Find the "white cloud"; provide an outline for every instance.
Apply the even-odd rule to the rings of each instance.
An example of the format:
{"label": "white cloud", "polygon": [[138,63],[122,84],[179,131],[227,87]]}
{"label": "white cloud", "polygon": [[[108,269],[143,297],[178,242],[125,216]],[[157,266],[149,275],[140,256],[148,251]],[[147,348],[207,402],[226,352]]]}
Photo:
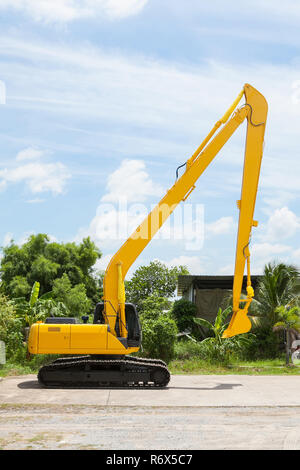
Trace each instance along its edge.
{"label": "white cloud", "polygon": [[149,0],[92,0],[88,0],[88,4],[100,9],[110,17],[113,19],[118,18],[124,18],[128,16],[134,15],[140,12],[144,8],[148,1]]}
{"label": "white cloud", "polygon": [[64,23],[86,18],[91,18],[106,17],[113,20],[120,19],[139,13],[144,7],[148,0],[0,0],[0,9],[12,9],[26,14],[31,17],[36,21],[55,23]]}
{"label": "white cloud", "polygon": [[17,155],[16,158],[17,161],[28,160],[34,160],[38,159],[43,156],[45,152],[36,148],[30,147],[20,151]]}
{"label": "white cloud", "polygon": [[146,217],[150,209],[146,205],[140,203],[146,201],[149,197],[154,196],[162,195],[162,189],[153,183],[145,169],[145,164],[141,161],[125,159],[121,164],[119,168],[107,176],[107,183],[106,185],[107,193],[102,197],[95,214],[88,227],[80,229],[76,237],[76,241],[89,235],[100,247],[108,248],[117,247],[123,243]]}
{"label": "white cloud", "polygon": [[271,258],[280,254],[289,252],[291,249],[291,247],[286,245],[280,244],[273,244],[265,242],[266,243],[256,243],[251,246],[250,249],[251,256],[253,256],[253,258],[259,259],[263,259],[267,262]]}
{"label": "white cloud", "polygon": [[39,193],[49,191],[55,194],[63,193],[63,191],[66,180],[70,177],[64,165],[60,163],[49,164],[31,163],[26,165],[20,166],[13,169],[5,169],[0,171],[0,178],[6,183],[17,183],[24,182],[28,188],[33,193]]}
{"label": "white cloud", "polygon": [[[89,235],[101,246],[109,247],[117,245],[116,241],[120,244],[128,238],[156,206],[157,202],[167,193],[167,188],[163,189],[151,181],[143,161],[131,160],[124,160],[119,169],[108,175],[106,188],[108,192],[102,197],[95,216],[87,228],[80,230],[76,239]],[[189,251],[198,251],[202,248],[204,240],[204,210],[202,204],[186,204],[178,205],[176,208],[153,238],[154,241],[167,240],[174,245],[185,244],[185,249]],[[220,234],[227,230],[227,221],[221,221],[220,226],[213,227],[214,234]],[[159,197],[155,204],[148,203],[152,196]],[[155,226],[158,221],[151,219]],[[169,209],[167,205],[166,210],[169,214]]]}
{"label": "white cloud", "polygon": [[289,238],[293,236],[300,228],[300,218],[293,212],[286,207],[282,207],[281,209],[277,209],[269,218],[266,224],[263,226],[260,234],[260,238],[264,240],[269,242],[271,241],[275,242]]}
{"label": "white cloud", "polygon": [[95,272],[96,271],[105,271],[108,265],[108,264],[113,256],[113,253],[110,253],[103,256],[99,259],[96,262],[93,268]]}
{"label": "white cloud", "polygon": [[[299,178],[300,170],[299,145],[300,107],[293,103],[293,83],[300,77],[300,67],[298,61],[291,64],[278,64],[248,63],[244,65],[211,61],[192,67],[137,57],[129,57],[113,52],[107,53],[89,46],[68,47],[55,44],[34,44],[2,36],[1,43],[3,73],[9,73],[13,94],[10,98],[17,109],[35,109],[58,117],[75,114],[82,120],[78,126],[89,130],[92,122],[105,123],[107,129],[123,129],[114,140],[110,130],[98,136],[109,140],[109,147],[98,138],[99,148],[104,149],[103,155],[114,155],[120,161],[132,153],[157,156],[163,172],[169,170],[171,162],[182,162],[182,155],[192,153],[191,147],[199,145],[199,134],[206,135],[211,125],[223,114],[244,82],[251,78],[251,83],[264,93],[269,102],[269,113],[258,204],[264,199],[280,211],[283,202],[300,196]],[[212,194],[239,189],[243,156],[244,134],[241,130],[241,138],[232,138],[224,149],[222,157],[214,162],[214,168],[207,171],[201,180],[205,189],[209,188]],[[278,220],[273,220],[264,227],[269,241],[280,245],[280,241],[298,230],[298,221],[288,212],[279,215]],[[230,218],[225,218],[222,224],[214,222],[210,228],[212,234],[230,230]],[[122,182],[131,199],[138,197],[136,189]],[[112,186],[107,188],[106,198],[113,200],[115,194]],[[32,61],[32,56],[43,65],[36,73],[36,66]],[[96,218],[91,227],[97,232],[101,227]],[[6,180],[0,180],[0,187],[6,186]],[[283,224],[282,215],[286,217],[288,226]],[[142,199],[147,197],[147,191],[141,193]],[[266,242],[263,234],[259,241]],[[22,87],[18,79],[23,76]],[[146,170],[136,168],[138,173]],[[135,131],[139,137],[135,141]],[[5,59],[7,54],[11,60]]]}
{"label": "white cloud", "polygon": [[[30,230],[25,232],[21,235],[19,237],[17,240],[14,238],[14,234],[10,232],[6,233],[3,240],[3,245],[6,246],[12,241],[17,245],[20,246],[26,243],[31,235],[36,235],[36,233],[34,230]],[[48,236],[50,242],[56,242],[58,241],[56,237],[50,234],[46,235]]]}
{"label": "white cloud", "polygon": [[234,266],[231,262],[231,264],[226,265],[219,268],[218,273],[220,275],[233,275],[234,273]]}
{"label": "white cloud", "polygon": [[[86,47],[81,45],[72,48],[55,44],[35,44],[1,36],[1,45],[4,58],[2,68],[10,74],[10,89],[15,89],[13,100],[23,107],[42,109],[64,114],[76,113],[84,118],[104,118],[106,123],[113,123],[115,128],[124,123],[147,129],[159,129],[161,133],[168,131],[175,138],[182,137],[179,155],[185,150],[192,153],[194,149],[190,145],[199,145],[199,134],[204,136],[215,121],[222,115],[243,85],[251,76],[253,84],[264,93],[271,106],[267,126],[267,144],[271,144],[272,154],[267,145],[262,168],[262,185],[287,189],[289,178],[282,178],[282,174],[287,174],[287,160],[293,160],[293,167],[297,173],[299,159],[289,154],[291,147],[295,154],[300,118],[300,108],[292,103],[293,83],[299,79],[300,65],[247,64],[238,66],[211,60],[195,67],[136,57],[128,57],[116,52],[107,53],[90,45]],[[226,148],[226,156],[231,154],[234,147],[234,158],[225,162],[242,163],[244,137],[238,140],[232,139]],[[147,137],[143,151],[154,153],[153,141]],[[44,65],[37,73],[36,66],[31,62],[33,56]],[[113,147],[120,152],[124,143],[119,137]],[[4,61],[7,54],[19,61],[19,64]],[[172,148],[162,150],[174,159],[174,143]],[[292,175],[292,189],[296,183],[296,177]],[[21,88],[18,80],[21,74],[23,78]],[[137,142],[132,138],[132,148],[136,147]],[[160,149],[157,140],[156,155]],[[231,168],[227,177],[232,179]],[[182,146],[187,137],[190,141]],[[137,141],[140,149],[143,142]],[[285,160],[281,156],[284,148]],[[288,120],[289,126],[284,126]]]}
{"label": "white cloud", "polygon": [[[145,162],[136,160],[124,160],[121,164],[119,169],[108,175],[106,187],[107,193],[102,197],[95,216],[92,220],[88,228],[80,230],[77,238],[89,235],[101,246],[107,247],[116,246],[117,241],[121,243],[126,240],[151,211],[153,207],[142,204],[152,196],[159,196],[159,200],[167,191],[152,182],[145,168]],[[193,251],[201,249],[204,241],[204,233],[210,237],[229,233],[234,225],[233,217],[222,217],[214,222],[204,225],[203,204],[192,205],[187,203],[178,206],[153,239],[158,240],[166,240],[181,247],[184,242],[186,250]]]}
{"label": "white cloud", "polygon": [[293,259],[292,263],[294,263],[296,259],[297,264],[298,263],[300,262],[300,248],[299,248],[293,252],[292,255],[292,261]]}
{"label": "white cloud", "polygon": [[[3,56],[2,71],[10,75],[10,89],[14,90],[10,100],[20,109],[32,109],[53,113],[59,117],[76,114],[82,118],[77,132],[94,132],[103,153],[109,152],[122,158],[128,155],[146,155],[181,162],[184,155],[190,155],[199,144],[199,134],[205,136],[211,126],[228,107],[244,82],[249,80],[264,93],[269,103],[269,114],[267,123],[266,142],[260,181],[261,196],[268,204],[283,201],[300,194],[299,180],[300,164],[298,148],[298,132],[300,124],[300,107],[293,102],[293,84],[300,78],[300,64],[255,64],[237,65],[206,60],[202,65],[192,67],[137,57],[128,57],[116,52],[105,53],[99,48],[78,45],[72,48],[55,44],[40,44],[20,41],[7,37],[0,37]],[[240,130],[222,149],[222,159],[216,159],[214,177],[210,179],[210,191],[237,191],[241,184],[244,138],[244,130]],[[101,123],[106,130],[95,132],[93,126],[96,120]],[[36,58],[43,66],[37,71],[31,57]],[[111,132],[111,128],[123,129],[120,133]],[[14,62],[4,60],[7,54]],[[21,88],[19,76],[23,78]]]}
{"label": "white cloud", "polygon": [[162,190],[160,186],[153,183],[145,169],[145,163],[140,160],[124,160],[121,164],[119,168],[109,175],[106,187],[108,192],[101,199],[102,202],[118,202],[121,200],[125,200],[128,202],[143,202],[150,196],[158,196],[162,195]]}
{"label": "white cloud", "polygon": [[221,217],[221,218],[211,223],[206,223],[205,226],[205,234],[208,234],[208,236],[221,235],[229,233],[235,228],[235,224],[233,218],[234,217]]}
{"label": "white cloud", "polygon": [[[284,3],[280,0],[272,0],[272,3],[268,0],[246,0],[246,5],[253,14],[253,10],[257,11],[260,10],[262,14],[266,14],[279,19],[281,21],[286,20],[295,22],[300,20],[300,6],[298,1],[292,0],[286,0]],[[235,6],[236,4],[233,2]]]}
{"label": "white cloud", "polygon": [[298,196],[293,192],[289,191],[289,187],[285,190],[278,190],[274,195],[274,189],[270,187],[270,190],[264,190],[262,200],[266,205],[265,209],[264,207],[264,211],[269,217],[276,209],[281,208],[289,204],[289,203]]}
{"label": "white cloud", "polygon": [[[262,243],[255,243],[252,245],[250,245],[250,258],[251,274],[261,274],[266,263],[278,260],[286,262],[290,262],[290,257],[292,249],[291,246],[286,245],[277,243],[276,244],[264,242]],[[222,266],[218,270],[218,274],[223,275],[233,275],[235,267],[233,263],[232,263]],[[245,269],[245,275],[246,273],[246,267]]]}
{"label": "white cloud", "polygon": [[0,181],[0,192],[5,191],[7,187],[7,182],[5,180],[1,180],[3,181]]}
{"label": "white cloud", "polygon": [[[215,24],[216,19],[222,18],[222,22],[219,28],[221,31],[225,29],[228,23],[228,29],[233,35],[236,28],[233,28],[235,16],[238,23],[242,25],[246,22],[248,27],[244,27],[244,33],[248,33],[252,40],[256,39],[255,35],[250,36],[249,25],[255,19],[255,26],[260,30],[259,25],[265,26],[265,24],[276,23],[280,22],[281,25],[287,23],[291,25],[297,23],[300,17],[300,6],[298,0],[287,0],[283,2],[280,0],[243,0],[242,6],[243,16],[240,12],[239,7],[235,0],[227,0],[225,9],[223,0],[215,0],[211,2],[200,2],[197,0],[190,0],[188,10],[184,4],[177,6],[176,11],[181,18],[185,15],[192,15],[195,17],[202,17],[207,20],[210,14]],[[212,28],[213,33],[216,34],[218,28]],[[264,18],[264,21],[259,21],[260,18]],[[226,21],[230,18],[230,22]],[[173,6],[173,2],[170,4]]]}
{"label": "white cloud", "polygon": [[4,247],[8,245],[9,245],[13,238],[13,234],[11,232],[7,232],[4,237],[3,240],[3,245]]}
{"label": "white cloud", "polygon": [[180,265],[185,266],[187,267],[190,273],[196,275],[201,274],[205,274],[206,272],[206,266],[204,261],[201,257],[197,256],[192,256],[180,255],[180,256],[173,258],[169,261],[161,261],[169,267],[180,266]]}
{"label": "white cloud", "polygon": [[88,236],[89,236],[102,248],[111,249],[120,247],[121,245],[130,235],[142,221],[146,215],[143,212],[139,213],[119,207],[115,207],[109,204],[107,205],[101,204],[97,209],[96,215],[92,219],[88,227],[80,229],[76,237],[76,241]]}
{"label": "white cloud", "polygon": [[26,14],[31,17],[36,21],[53,22],[67,22],[76,19],[81,15],[86,16],[90,14],[88,10],[84,10],[77,2],[77,4],[72,0],[30,0],[0,0],[0,9],[12,9]]}
{"label": "white cloud", "polygon": [[26,203],[33,204],[42,203],[46,200],[39,198],[33,198],[35,199],[26,200]]}
{"label": "white cloud", "polygon": [[25,183],[26,187],[34,194],[49,191],[54,194],[58,194],[63,192],[67,180],[71,176],[66,167],[61,162],[50,163],[32,162],[24,164],[18,165],[18,161],[37,159],[42,156],[44,152],[31,148],[27,148],[17,154],[16,161],[12,167],[0,170],[0,189],[5,190],[8,184]]}
{"label": "white cloud", "polygon": [[292,250],[291,246],[285,245],[278,243],[272,243],[265,242],[261,243],[256,243],[250,246],[250,252],[251,256],[250,260],[251,266],[251,270],[252,274],[261,274],[266,263],[268,263],[271,261],[279,261],[289,263]]}

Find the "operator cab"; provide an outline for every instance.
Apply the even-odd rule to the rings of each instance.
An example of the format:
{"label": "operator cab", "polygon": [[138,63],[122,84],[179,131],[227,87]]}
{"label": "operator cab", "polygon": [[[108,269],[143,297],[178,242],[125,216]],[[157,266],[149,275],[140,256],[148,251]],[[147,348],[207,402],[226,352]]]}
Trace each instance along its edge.
{"label": "operator cab", "polygon": [[[126,303],[125,307],[126,327],[128,334],[126,341],[128,347],[140,347],[142,338],[141,327],[137,311],[135,305],[131,303]],[[105,324],[104,303],[97,303],[94,313],[93,322],[95,324]],[[119,322],[117,319],[116,324],[116,332],[119,340],[121,340],[119,332]]]}

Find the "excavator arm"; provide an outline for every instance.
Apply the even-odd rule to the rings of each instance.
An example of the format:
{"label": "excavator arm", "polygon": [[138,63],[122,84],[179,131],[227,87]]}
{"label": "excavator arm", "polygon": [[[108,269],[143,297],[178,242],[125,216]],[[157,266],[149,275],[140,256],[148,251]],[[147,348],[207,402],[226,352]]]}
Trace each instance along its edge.
{"label": "excavator arm", "polygon": [[[184,173],[180,176],[157,205],[121,247],[111,260],[105,273],[104,280],[104,316],[112,334],[116,335],[116,324],[117,320],[120,337],[126,337],[125,296],[124,279],[130,267],[152,239],[179,203],[186,200],[193,190],[198,179],[225,144],[246,118],[247,121],[247,132],[241,197],[238,203],[239,217],[233,290],[233,315],[228,328],[224,333],[224,337],[229,337],[249,331],[252,325],[247,315],[248,309],[254,294],[251,284],[250,273],[250,258],[249,245],[252,227],[258,225],[253,219],[263,148],[264,136],[267,113],[267,103],[264,97],[254,88],[250,84],[246,84],[232,105],[224,115],[216,124],[193,155],[187,160]],[[244,271],[247,261],[247,299],[241,299],[241,294]],[[237,106],[244,95],[246,103],[239,108]],[[244,308],[239,308],[242,301]]]}

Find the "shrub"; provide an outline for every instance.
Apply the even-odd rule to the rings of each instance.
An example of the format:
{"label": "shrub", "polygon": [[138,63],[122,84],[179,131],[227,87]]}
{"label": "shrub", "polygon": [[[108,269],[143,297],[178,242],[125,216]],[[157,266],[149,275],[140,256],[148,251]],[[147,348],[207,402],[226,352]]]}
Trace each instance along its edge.
{"label": "shrub", "polygon": [[197,342],[185,339],[177,343],[175,347],[175,358],[179,360],[187,360],[198,359],[206,361],[210,363],[226,365],[233,359],[253,359],[253,353],[257,348],[257,340],[256,336],[250,333],[242,335],[236,337],[225,339],[219,342],[214,338],[207,338],[203,341]]}
{"label": "shrub", "polygon": [[169,362],[174,357],[175,351],[174,349],[176,340],[177,328],[175,321],[167,315],[162,315],[156,319],[148,319],[142,320],[142,327],[143,341],[142,343],[144,355],[148,357],[160,359]]}
{"label": "shrub", "polygon": [[23,334],[22,321],[15,316],[15,312],[13,304],[4,296],[0,295],[0,340],[5,342],[6,348],[6,353],[7,359],[18,356],[19,354],[23,354],[26,349],[26,345],[24,343],[24,338]]}
{"label": "shrub", "polygon": [[139,312],[141,319],[158,319],[161,314],[166,310],[170,310],[171,302],[164,297],[159,296],[157,293],[155,293],[141,301],[140,306]]}
{"label": "shrub", "polygon": [[204,349],[201,343],[202,342],[195,342],[185,338],[184,337],[181,341],[177,341],[175,345],[175,359],[182,360],[188,360],[196,358],[199,359],[205,359],[204,354]]}
{"label": "shrub", "polygon": [[210,363],[226,365],[229,364],[231,356],[233,356],[233,351],[231,345],[224,341],[221,344],[216,342],[214,338],[207,338],[201,342],[203,358],[204,358]]}
{"label": "shrub", "polygon": [[52,293],[54,300],[55,300],[64,304],[69,312],[69,315],[74,316],[79,316],[84,315],[90,313],[92,305],[90,300],[86,294],[86,289],[83,283],[78,284],[73,287],[69,278],[65,272],[62,277],[54,281],[53,286]]}
{"label": "shrub", "polygon": [[229,345],[225,343],[220,344],[215,341],[214,338],[208,338],[200,342],[193,342],[189,340],[184,340],[177,343],[175,349],[175,358],[178,360],[193,360],[197,359],[202,360],[208,363],[219,364],[225,365],[229,363],[231,356],[233,352]]}
{"label": "shrub", "polygon": [[262,327],[258,328],[253,328],[253,334],[248,334],[249,342],[240,350],[238,355],[240,359],[248,360],[265,359],[273,359],[281,355],[280,344],[281,341],[279,335],[272,331],[267,328]]}
{"label": "shrub", "polygon": [[168,268],[166,265],[157,260],[153,260],[148,266],[140,266],[134,273],[130,281],[125,281],[127,301],[131,302],[140,307],[142,299],[149,297],[156,293],[161,297],[169,298],[174,297],[178,276],[182,274],[188,274],[188,270],[185,266],[173,267]]}
{"label": "shrub", "polygon": [[194,319],[196,317],[197,309],[196,305],[189,301],[185,299],[181,299],[174,302],[171,312],[172,317],[174,318],[177,324],[179,331],[181,332],[189,330],[193,333],[198,334],[198,329],[195,324]]}

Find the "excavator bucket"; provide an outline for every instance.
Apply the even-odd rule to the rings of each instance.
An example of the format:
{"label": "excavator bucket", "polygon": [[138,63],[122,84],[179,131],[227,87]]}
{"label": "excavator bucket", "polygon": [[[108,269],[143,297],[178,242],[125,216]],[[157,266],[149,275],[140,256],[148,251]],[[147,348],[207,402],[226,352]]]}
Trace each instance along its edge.
{"label": "excavator bucket", "polygon": [[245,333],[249,331],[250,331],[252,325],[250,320],[247,315],[247,310],[245,309],[239,309],[238,311],[233,314],[232,318],[228,327],[224,332],[222,336],[224,338],[229,338],[239,334]]}

